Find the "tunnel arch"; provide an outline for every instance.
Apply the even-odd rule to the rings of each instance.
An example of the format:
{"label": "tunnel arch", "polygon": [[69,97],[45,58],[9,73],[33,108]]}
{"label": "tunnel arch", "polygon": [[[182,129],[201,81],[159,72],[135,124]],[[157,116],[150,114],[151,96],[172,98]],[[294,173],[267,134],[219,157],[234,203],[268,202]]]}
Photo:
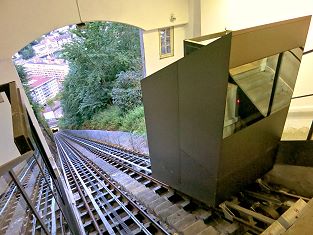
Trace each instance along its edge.
{"label": "tunnel arch", "polygon": [[[23,88],[12,60],[12,56],[23,47],[46,33],[67,25],[71,25],[85,22],[98,21],[108,21],[119,22],[132,25],[147,31],[151,32],[155,31],[159,28],[171,26],[181,26],[187,24],[189,19],[188,10],[189,0],[170,0],[148,1],[134,0],[130,1],[126,0],[118,0],[114,1],[108,0],[95,0],[91,1],[87,0],[57,0],[53,1],[43,0],[32,0],[28,1],[18,0],[13,1],[9,0],[1,0],[0,17],[0,30],[1,34],[0,41],[0,84],[16,81],[17,87],[21,88],[21,97],[24,103],[45,150],[50,159],[52,155],[41,131],[39,125]],[[176,21],[170,22],[171,15],[175,15]],[[171,63],[171,59],[166,62]],[[151,33],[148,38],[151,39]],[[181,34],[184,31],[180,30]]]}
{"label": "tunnel arch", "polygon": [[[46,33],[67,25],[98,21],[107,21],[118,22],[131,25],[146,30],[150,30],[170,26],[178,25],[187,23],[188,19],[188,1],[174,0],[169,2],[165,0],[158,1],[157,3],[153,1],[144,1],[136,0],[132,1],[120,0],[116,1],[104,0],[97,0],[91,2],[87,0],[71,0],[67,1],[57,0],[53,2],[48,1],[32,0],[27,2],[20,0],[16,1],[4,0],[3,3],[4,7],[0,9],[0,19],[2,23],[0,26],[0,30],[5,37],[0,37],[0,59],[10,58],[12,55],[37,38]],[[170,16],[174,13],[177,20],[174,22],[170,22]]]}

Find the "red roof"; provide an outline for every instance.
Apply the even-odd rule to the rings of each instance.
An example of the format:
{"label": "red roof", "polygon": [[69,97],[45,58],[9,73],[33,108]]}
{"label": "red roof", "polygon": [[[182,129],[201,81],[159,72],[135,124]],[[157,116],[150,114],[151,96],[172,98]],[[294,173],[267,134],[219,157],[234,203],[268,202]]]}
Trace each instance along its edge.
{"label": "red roof", "polygon": [[42,76],[33,76],[29,78],[28,81],[29,86],[30,84],[31,89],[35,88],[42,85],[43,84],[52,79],[54,78],[50,78]]}

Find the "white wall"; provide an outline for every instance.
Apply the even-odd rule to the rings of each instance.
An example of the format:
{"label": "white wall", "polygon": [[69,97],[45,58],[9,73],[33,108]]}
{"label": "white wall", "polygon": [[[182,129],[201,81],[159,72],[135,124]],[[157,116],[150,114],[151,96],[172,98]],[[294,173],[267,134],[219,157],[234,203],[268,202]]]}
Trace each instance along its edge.
{"label": "white wall", "polygon": [[174,62],[179,59],[183,57],[183,41],[185,38],[185,33],[186,25],[182,25],[180,26],[175,26],[174,29],[174,55],[175,56],[166,58],[160,59],[159,50],[159,34],[158,29],[154,30],[146,31],[145,30],[143,34],[144,44],[146,63],[146,74],[147,76],[161,69],[169,64]]}
{"label": "white wall", "polygon": [[[226,28],[232,30],[237,30],[241,29],[274,22],[313,14],[313,1],[309,0],[300,0],[296,1],[284,0],[264,0],[260,1],[242,0],[201,0],[201,34],[204,35],[224,30]],[[311,24],[308,40],[305,50],[313,49],[313,24]]]}
{"label": "white wall", "polygon": [[201,0],[201,35],[205,35],[214,33],[224,31],[227,26],[226,20],[227,18],[227,8],[228,0]]}
{"label": "white wall", "polygon": [[0,102],[0,120],[1,118],[0,125],[0,149],[1,153],[0,162],[0,166],[9,162],[19,156],[20,156],[20,154],[14,142],[13,132],[11,107],[9,102],[5,93],[3,92],[4,93],[0,93],[1,98],[5,101],[4,102]]}
{"label": "white wall", "polygon": [[186,26],[186,38],[188,39],[196,37],[201,36],[201,0],[189,0],[189,20],[187,25]]}

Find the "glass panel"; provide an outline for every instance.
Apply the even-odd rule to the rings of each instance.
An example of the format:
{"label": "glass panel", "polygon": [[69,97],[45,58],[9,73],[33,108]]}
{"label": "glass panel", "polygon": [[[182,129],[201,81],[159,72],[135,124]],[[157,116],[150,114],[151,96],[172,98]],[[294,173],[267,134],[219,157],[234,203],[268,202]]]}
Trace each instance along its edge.
{"label": "glass panel", "polygon": [[[281,139],[284,140],[306,140],[308,136],[312,122],[313,118],[313,114],[312,110],[310,106],[313,102],[313,96],[307,96],[309,97],[304,97],[296,99],[292,99],[287,117],[285,124],[283,133]],[[305,109],[300,109],[302,110],[297,109],[297,107],[308,107]]]}
{"label": "glass panel", "polygon": [[224,138],[258,121],[267,116],[276,68],[277,67],[278,55],[275,55],[270,57],[261,59],[235,68],[231,69],[227,91],[226,103],[224,121],[224,127],[223,136]]}
{"label": "glass panel", "polygon": [[160,55],[162,59],[162,56],[166,56],[172,55],[172,45],[173,35],[172,37],[171,32],[172,28],[168,28],[164,29],[160,29]]}
{"label": "glass panel", "polygon": [[268,109],[272,90],[274,76],[275,74],[278,57],[278,54],[273,56],[240,66],[230,70],[230,74],[233,79],[240,88],[255,106],[263,116],[267,116]]}
{"label": "glass panel", "polygon": [[283,54],[279,72],[279,76],[277,82],[271,113],[278,111],[289,105],[293,92],[296,80],[300,66],[302,54],[302,50],[300,48],[296,48],[289,51],[284,52]]}
{"label": "glass panel", "polygon": [[[45,234],[44,230],[41,227],[40,223],[36,219],[32,211],[28,206],[21,193],[16,186],[11,177],[8,173],[0,177],[0,190],[1,194],[0,199],[0,234]],[[20,171],[21,175],[26,171],[23,167]]]}
{"label": "glass panel", "polygon": [[167,47],[167,53],[171,53],[171,48],[169,44]]}

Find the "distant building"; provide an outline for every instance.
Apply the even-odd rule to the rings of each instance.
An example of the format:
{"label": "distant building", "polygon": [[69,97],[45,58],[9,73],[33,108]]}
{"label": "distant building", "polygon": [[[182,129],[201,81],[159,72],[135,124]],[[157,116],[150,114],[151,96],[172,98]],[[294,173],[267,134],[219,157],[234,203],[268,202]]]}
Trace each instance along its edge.
{"label": "distant building", "polygon": [[56,96],[57,93],[58,95],[59,89],[59,84],[56,78],[52,78],[40,76],[34,76],[29,79],[29,82],[31,95],[35,101],[42,105],[46,104],[47,100],[52,98]]}
{"label": "distant building", "polygon": [[65,76],[67,75],[69,71],[69,67],[67,63],[58,62],[58,60],[51,61],[43,60],[45,61],[41,60],[37,61],[35,60],[31,62],[28,62],[23,65],[28,76],[31,77],[38,77],[36,76],[43,77],[47,77],[57,79],[57,81],[61,84],[64,80]]}
{"label": "distant building", "polygon": [[50,128],[54,128],[58,126],[58,120],[63,117],[63,112],[60,101],[54,101],[52,105],[51,106],[47,106],[44,108],[43,115],[47,122]]}
{"label": "distant building", "polygon": [[35,52],[36,56],[40,57],[44,57],[53,55],[56,52],[62,50],[63,45],[72,41],[72,39],[71,34],[67,33],[63,33],[61,34],[57,32],[52,32],[48,35],[43,36],[41,41],[37,44],[32,46]]}

